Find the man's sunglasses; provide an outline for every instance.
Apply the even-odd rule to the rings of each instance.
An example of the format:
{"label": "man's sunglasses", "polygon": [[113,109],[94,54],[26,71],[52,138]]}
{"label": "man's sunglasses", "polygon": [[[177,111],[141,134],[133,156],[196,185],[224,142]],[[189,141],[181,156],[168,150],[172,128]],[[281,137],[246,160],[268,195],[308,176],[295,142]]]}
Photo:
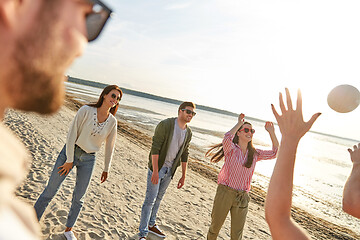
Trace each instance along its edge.
{"label": "man's sunglasses", "polygon": [[93,4],[93,8],[92,13],[88,14],[86,17],[87,36],[88,42],[90,42],[96,39],[100,34],[104,26],[111,15],[113,11],[102,2],[99,0],[88,0],[89,2]]}
{"label": "man's sunglasses", "polygon": [[119,102],[121,99],[119,95],[117,98],[116,94],[113,93],[111,96],[112,98],[117,100]]}
{"label": "man's sunglasses", "polygon": [[195,114],[197,113],[188,109],[181,109],[181,111],[185,111],[187,115],[188,114],[191,114],[193,116],[197,115]]}
{"label": "man's sunglasses", "polygon": [[244,128],[239,130],[240,131],[245,131],[243,132],[247,133],[250,131],[253,135],[255,133],[255,129]]}

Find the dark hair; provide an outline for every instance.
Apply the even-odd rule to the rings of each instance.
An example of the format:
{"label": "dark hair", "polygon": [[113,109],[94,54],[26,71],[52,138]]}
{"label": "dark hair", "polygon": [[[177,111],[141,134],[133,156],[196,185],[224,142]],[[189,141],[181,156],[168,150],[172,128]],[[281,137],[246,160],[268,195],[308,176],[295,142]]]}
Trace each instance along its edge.
{"label": "dark hair", "polygon": [[[210,161],[215,163],[220,161],[224,156],[223,145],[224,144],[221,143],[214,145],[206,152],[205,157],[209,157],[210,155]],[[252,141],[249,141],[247,146],[248,152],[247,160],[245,164],[244,165],[245,167],[249,168],[251,167],[253,162],[254,154],[257,153],[252,143]],[[233,143],[237,144],[239,143],[239,139],[237,135],[238,134],[235,134],[234,138],[233,139]],[[244,122],[244,123],[237,131],[237,132],[241,130],[244,125],[247,124],[251,125],[252,124],[248,122]]]}
{"label": "dark hair", "polygon": [[110,113],[115,116],[116,113],[118,109],[119,103],[121,99],[123,94],[121,89],[116,85],[109,85],[105,87],[99,97],[98,101],[95,103],[88,104],[88,106],[94,107],[97,108],[101,107],[104,99],[104,96],[108,94],[111,91],[115,89],[115,90],[119,91],[120,95],[120,99],[118,103],[113,107],[110,109]]}
{"label": "dark hair", "polygon": [[182,110],[180,109],[185,109],[185,107],[190,106],[188,107],[196,108],[195,104],[192,102],[183,102],[179,107],[178,111]]}

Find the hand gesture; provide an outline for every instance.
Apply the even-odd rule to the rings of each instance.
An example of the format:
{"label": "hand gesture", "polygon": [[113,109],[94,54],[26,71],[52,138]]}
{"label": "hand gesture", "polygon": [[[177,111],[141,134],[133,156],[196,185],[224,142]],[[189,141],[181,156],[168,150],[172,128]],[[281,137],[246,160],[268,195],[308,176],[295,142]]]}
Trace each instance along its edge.
{"label": "hand gesture", "polygon": [[240,115],[239,113],[238,120],[239,123],[244,123],[244,118],[245,116],[242,112]]}
{"label": "hand gesture", "polygon": [[58,172],[60,175],[61,176],[65,174],[66,177],[68,173],[69,173],[73,166],[73,162],[68,163],[66,162],[61,166],[57,168],[60,169]]}
{"label": "hand gesture", "polygon": [[348,150],[350,154],[351,160],[353,163],[354,164],[360,164],[360,143],[357,144],[359,145],[354,145],[353,147],[353,151],[350,147]]}
{"label": "hand gesture", "polygon": [[270,133],[274,133],[275,129],[274,128],[274,124],[271,122],[267,121],[265,124],[265,128],[267,132],[268,131]]}
{"label": "hand gesture", "polygon": [[158,172],[157,171],[153,171],[151,179],[151,181],[154,185],[158,184],[159,176]]}
{"label": "hand gesture", "polygon": [[179,181],[177,187],[177,189],[179,189],[183,187],[185,182],[185,176],[182,176]]}
{"label": "hand gesture", "polygon": [[284,103],[283,98],[280,92],[279,97],[280,107],[282,115],[279,115],[275,109],[273,104],[271,105],[273,113],[278,123],[281,132],[283,136],[299,141],[302,136],[307,132],[308,132],[311,127],[315,121],[321,114],[321,113],[314,114],[308,122],[304,122],[303,118],[302,109],[302,99],[300,89],[298,92],[297,105],[295,111],[292,106],[292,102],[289,91],[286,87],[285,92],[286,90],[287,110]]}
{"label": "hand gesture", "polygon": [[106,181],[108,176],[108,172],[103,172],[101,176],[101,183],[102,183]]}

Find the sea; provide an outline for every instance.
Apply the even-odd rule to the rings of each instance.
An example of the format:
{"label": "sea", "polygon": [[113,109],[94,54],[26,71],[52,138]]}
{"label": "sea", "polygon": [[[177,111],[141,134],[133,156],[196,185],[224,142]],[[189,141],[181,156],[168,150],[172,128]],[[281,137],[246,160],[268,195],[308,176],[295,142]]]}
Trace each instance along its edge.
{"label": "sea", "polygon": [[[343,187],[351,171],[352,165],[347,149],[358,143],[358,141],[309,131],[301,140],[298,148],[294,176],[294,184],[293,205],[298,207],[316,216],[336,224],[350,229],[360,235],[360,220],[343,212],[341,207]],[[163,119],[177,116],[178,105],[172,103],[128,94],[124,94],[118,110],[117,117],[125,119],[129,122],[135,122],[140,125],[154,128]],[[222,142],[223,134],[232,128],[237,123],[237,117],[229,114],[224,114],[207,110],[197,109],[197,114],[190,123],[193,131],[192,144],[199,148],[208,149],[211,145]],[[259,161],[256,167],[252,184],[266,191],[276,160]],[[262,149],[271,149],[271,140],[264,127],[266,120],[250,120],[256,132],[253,137],[254,147]],[[66,82],[66,91],[81,100],[84,96],[97,99],[103,89],[75,83]],[[281,135],[276,125],[276,133],[280,143]],[[222,161],[213,166],[221,169]],[[208,161],[204,156],[203,161]]]}

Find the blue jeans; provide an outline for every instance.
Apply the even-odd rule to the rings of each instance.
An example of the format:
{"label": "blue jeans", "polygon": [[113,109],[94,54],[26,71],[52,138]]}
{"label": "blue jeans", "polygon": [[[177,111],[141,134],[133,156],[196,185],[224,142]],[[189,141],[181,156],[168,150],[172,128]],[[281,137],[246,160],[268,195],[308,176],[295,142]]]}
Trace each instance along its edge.
{"label": "blue jeans", "polygon": [[[66,227],[73,227],[77,219],[83,204],[84,200],[85,194],[89,185],[95,163],[95,153],[87,153],[83,151],[79,146],[75,146],[73,168],[76,166],[77,169],[76,174],[76,183],[75,188],[73,192],[71,208],[70,209],[67,220]],[[41,218],[46,208],[59,189],[62,183],[66,177],[65,175],[60,176],[58,167],[62,166],[66,161],[66,146],[64,146],[57,159],[48,183],[48,184],[36,202],[34,206],[38,220]]]}
{"label": "blue jeans", "polygon": [[139,230],[139,237],[146,237],[148,233],[148,226],[152,226],[155,225],[156,216],[162,199],[170,183],[171,179],[171,168],[166,167],[162,167],[159,172],[159,181],[156,185],[151,182],[152,171],[149,168],[147,179],[147,186],[145,200],[142,207]]}

